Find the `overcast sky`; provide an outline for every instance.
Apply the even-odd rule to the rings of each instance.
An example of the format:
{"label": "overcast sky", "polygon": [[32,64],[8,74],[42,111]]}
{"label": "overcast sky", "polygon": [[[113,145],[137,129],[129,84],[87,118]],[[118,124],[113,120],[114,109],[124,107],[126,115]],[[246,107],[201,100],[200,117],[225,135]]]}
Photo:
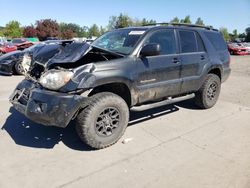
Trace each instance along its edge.
{"label": "overcast sky", "polygon": [[153,19],[159,22],[169,21],[176,16],[180,18],[190,15],[193,22],[196,22],[197,17],[201,17],[205,24],[214,26],[216,28],[227,27],[231,33],[233,29],[237,29],[240,32],[244,32],[245,28],[250,26],[250,0],[176,0],[172,1],[162,0],[102,0],[104,1],[97,0],[93,1],[73,0],[12,0],[10,1],[0,0],[0,26],[3,26],[11,20],[18,20],[23,26],[36,23],[34,22],[37,20],[49,18],[57,20],[59,22],[71,22],[76,23],[82,26],[89,26],[95,23],[99,25],[106,26],[108,23],[109,17],[113,15],[117,15],[121,12],[127,14],[131,17],[140,19],[144,18]]}

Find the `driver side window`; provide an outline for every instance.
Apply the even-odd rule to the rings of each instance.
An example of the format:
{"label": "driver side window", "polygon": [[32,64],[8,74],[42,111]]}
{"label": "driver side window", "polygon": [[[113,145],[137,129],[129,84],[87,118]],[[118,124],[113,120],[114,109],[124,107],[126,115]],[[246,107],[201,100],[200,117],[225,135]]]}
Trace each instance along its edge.
{"label": "driver side window", "polygon": [[156,43],[160,45],[160,55],[176,54],[177,53],[177,49],[176,44],[174,30],[170,29],[164,29],[156,31],[149,36],[145,44],[152,43]]}

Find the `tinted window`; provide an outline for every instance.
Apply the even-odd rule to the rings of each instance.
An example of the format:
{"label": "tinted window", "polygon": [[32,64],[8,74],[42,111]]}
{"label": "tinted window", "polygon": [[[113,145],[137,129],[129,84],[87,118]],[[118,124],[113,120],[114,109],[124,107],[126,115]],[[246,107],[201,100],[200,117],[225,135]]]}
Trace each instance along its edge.
{"label": "tinted window", "polygon": [[226,50],[227,48],[226,44],[221,34],[217,32],[205,32],[205,34],[216,50]]}
{"label": "tinted window", "polygon": [[205,51],[205,48],[202,40],[199,34],[197,32],[196,34],[197,43],[198,47],[198,51],[201,52]]}
{"label": "tinted window", "polygon": [[195,36],[194,32],[190,31],[179,31],[180,38],[181,48],[181,52],[184,53],[195,52],[197,51],[196,42]]}
{"label": "tinted window", "polygon": [[175,54],[176,52],[176,44],[175,39],[174,30],[173,30],[167,29],[169,30],[160,30],[155,32],[147,39],[146,43],[156,43],[160,44],[160,50],[161,48],[160,55],[172,54]]}

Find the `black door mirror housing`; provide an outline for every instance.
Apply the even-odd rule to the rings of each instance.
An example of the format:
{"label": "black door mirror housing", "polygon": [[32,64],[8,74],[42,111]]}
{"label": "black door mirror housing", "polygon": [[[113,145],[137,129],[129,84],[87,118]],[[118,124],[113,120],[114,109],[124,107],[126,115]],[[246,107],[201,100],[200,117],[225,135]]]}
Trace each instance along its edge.
{"label": "black door mirror housing", "polygon": [[145,44],[147,45],[143,46],[140,52],[140,54],[142,57],[151,56],[155,56],[160,54],[160,44],[156,43],[148,43],[150,44]]}

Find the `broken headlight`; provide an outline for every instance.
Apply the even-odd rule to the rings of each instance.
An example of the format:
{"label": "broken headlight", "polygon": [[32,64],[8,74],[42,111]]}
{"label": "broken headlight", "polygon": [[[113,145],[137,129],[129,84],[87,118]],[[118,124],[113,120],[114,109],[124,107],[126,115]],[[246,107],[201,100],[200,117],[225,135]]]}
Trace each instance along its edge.
{"label": "broken headlight", "polygon": [[70,80],[73,75],[73,72],[68,70],[50,70],[43,74],[42,74],[39,80],[40,84],[44,87],[51,90],[57,90],[63,86]]}

